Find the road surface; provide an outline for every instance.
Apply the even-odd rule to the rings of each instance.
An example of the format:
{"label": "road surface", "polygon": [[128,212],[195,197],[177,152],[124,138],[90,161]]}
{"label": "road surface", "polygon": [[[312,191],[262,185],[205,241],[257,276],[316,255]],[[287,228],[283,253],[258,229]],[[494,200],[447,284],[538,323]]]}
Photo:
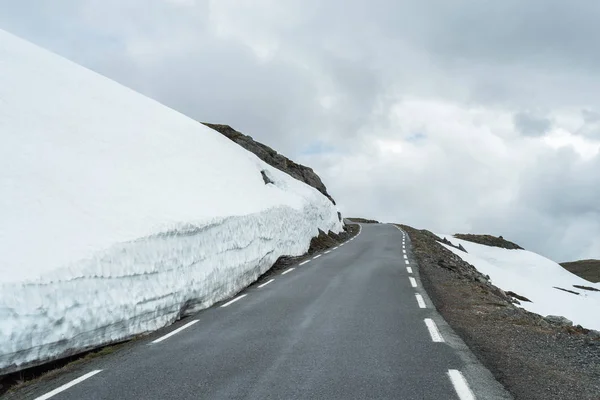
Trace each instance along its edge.
{"label": "road surface", "polygon": [[363,224],[360,235],[340,246],[245,290],[237,296],[135,343],[126,349],[98,359],[48,380],[34,384],[13,396],[43,400],[128,399],[164,400],[169,399],[424,399],[506,399],[510,398],[486,369],[481,366],[462,342],[444,322],[421,287],[408,236],[393,225]]}

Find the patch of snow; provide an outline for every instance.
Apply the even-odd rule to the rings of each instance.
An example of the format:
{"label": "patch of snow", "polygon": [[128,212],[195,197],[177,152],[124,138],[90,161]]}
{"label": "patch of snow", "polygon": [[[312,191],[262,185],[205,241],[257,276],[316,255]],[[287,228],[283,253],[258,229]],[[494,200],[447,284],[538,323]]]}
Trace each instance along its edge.
{"label": "patch of snow", "polygon": [[[510,250],[482,245],[458,239],[450,235],[435,234],[441,238],[445,237],[455,245],[462,244],[468,254],[445,244],[440,244],[474,266],[480,272],[490,276],[492,284],[506,291],[512,291],[531,300],[531,302],[521,301],[521,306],[527,310],[544,316],[551,315],[563,316],[577,324],[589,329],[600,330],[600,292],[590,291],[576,288],[572,285],[580,285],[600,289],[600,284],[587,281],[571,273],[553,261],[533,252],[525,250]],[[581,293],[577,295],[559,290],[554,287],[565,289]]]}
{"label": "patch of snow", "polygon": [[[335,206],[317,190],[272,167],[218,133],[181,114],[97,74],[0,30],[0,183],[2,190],[0,205],[0,371],[60,355],[64,352],[115,341],[173,323],[185,309],[190,313],[233,295],[266,271],[279,256],[304,254],[318,230],[340,232],[342,228]],[[273,183],[265,185],[260,171],[265,172]]]}

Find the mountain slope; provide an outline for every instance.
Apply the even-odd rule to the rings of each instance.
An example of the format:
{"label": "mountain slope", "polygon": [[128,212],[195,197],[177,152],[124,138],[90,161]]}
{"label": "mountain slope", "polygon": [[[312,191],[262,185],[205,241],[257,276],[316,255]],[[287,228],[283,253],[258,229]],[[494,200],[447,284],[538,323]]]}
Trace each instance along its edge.
{"label": "mountain slope", "polygon": [[4,257],[0,269],[0,373],[163,327],[189,311],[206,307],[239,291],[263,273],[282,255],[302,255],[320,230],[338,232],[342,229],[335,206],[322,193],[269,165],[216,132],[183,115],[95,73],[0,30],[0,133],[4,142],[0,149],[0,181],[5,189],[0,197],[0,253]]}
{"label": "mountain slope", "polygon": [[560,263],[561,266],[572,273],[577,275],[586,280],[596,283],[600,282],[600,260],[591,259],[587,260],[582,260],[570,262],[566,262]]}

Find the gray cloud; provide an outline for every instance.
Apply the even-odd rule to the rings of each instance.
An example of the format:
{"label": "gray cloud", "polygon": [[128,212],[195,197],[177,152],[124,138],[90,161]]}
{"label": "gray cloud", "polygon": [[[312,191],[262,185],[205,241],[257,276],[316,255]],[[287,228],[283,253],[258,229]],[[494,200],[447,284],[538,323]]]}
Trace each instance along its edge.
{"label": "gray cloud", "polygon": [[[594,50],[599,32],[600,3],[580,0],[567,3],[556,0],[481,2],[363,0],[216,1],[134,0],[66,0],[58,2],[0,0],[0,27],[99,72],[198,120],[229,124],[316,168],[345,212],[449,232],[466,231],[497,233],[558,260],[600,256],[600,229],[595,202],[600,181],[597,149],[600,145],[600,56]],[[544,110],[541,115],[522,110]]]}
{"label": "gray cloud", "polygon": [[540,136],[545,134],[551,127],[552,123],[548,118],[538,116],[529,112],[519,112],[515,114],[514,119],[515,126],[520,133],[526,136]]}

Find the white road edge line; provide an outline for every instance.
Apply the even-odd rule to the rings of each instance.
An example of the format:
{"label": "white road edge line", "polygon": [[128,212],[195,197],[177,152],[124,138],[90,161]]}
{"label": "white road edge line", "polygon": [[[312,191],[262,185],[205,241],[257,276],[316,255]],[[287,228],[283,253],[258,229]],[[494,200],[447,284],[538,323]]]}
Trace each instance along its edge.
{"label": "white road edge line", "polygon": [[292,267],[281,273],[281,275],[284,275],[288,273],[293,271],[296,268]]}
{"label": "white road edge line", "polygon": [[198,322],[198,320],[194,320],[182,326],[163,336],[151,342],[151,344],[156,344],[161,342],[180,332]]}
{"label": "white road edge line", "polygon": [[428,318],[427,317],[424,321],[427,327],[433,342],[444,342],[444,340],[439,331],[436,324],[435,323],[432,319]]}
{"label": "white road edge line", "polygon": [[330,249],[329,251],[325,251],[324,255],[325,254],[329,254],[331,251]]}
{"label": "white road edge line", "polygon": [[405,253],[404,255],[404,259],[408,259],[407,255]]}
{"label": "white road edge line", "polygon": [[335,250],[339,248],[339,246],[337,246],[332,249]]}
{"label": "white road edge line", "polygon": [[243,294],[224,304],[220,307],[226,307],[230,305],[247,296],[247,294]]}
{"label": "white road edge line", "polygon": [[412,287],[415,288],[417,287],[417,283],[414,277],[409,277],[410,282]]}
{"label": "white road edge line", "polygon": [[412,274],[413,272],[412,268],[410,267],[406,267],[408,273]]}
{"label": "white road edge line", "polygon": [[97,374],[103,370],[94,370],[72,381],[53,390],[41,396],[34,399],[35,400],[44,400],[49,399],[57,394],[66,390]]}
{"label": "white road edge line", "polygon": [[426,305],[423,298],[419,293],[415,294],[416,299],[420,309],[421,307],[422,309],[426,308]]}
{"label": "white road edge line", "polygon": [[460,371],[450,369],[452,370],[448,370],[448,375],[460,400],[475,400],[475,397],[468,384],[468,383]]}
{"label": "white road edge line", "polygon": [[273,279],[270,280],[258,286],[258,288],[261,288],[273,282],[275,280]]}
{"label": "white road edge line", "polygon": [[409,265],[409,260],[405,260],[405,264],[408,265]]}
{"label": "white road edge line", "polygon": [[404,249],[403,248],[403,253],[406,254],[406,250]]}
{"label": "white road edge line", "polygon": [[310,262],[312,260],[307,260],[299,264],[301,266],[306,264]]}
{"label": "white road edge line", "polygon": [[321,254],[314,256],[313,259],[314,260],[322,256],[321,255]]}

